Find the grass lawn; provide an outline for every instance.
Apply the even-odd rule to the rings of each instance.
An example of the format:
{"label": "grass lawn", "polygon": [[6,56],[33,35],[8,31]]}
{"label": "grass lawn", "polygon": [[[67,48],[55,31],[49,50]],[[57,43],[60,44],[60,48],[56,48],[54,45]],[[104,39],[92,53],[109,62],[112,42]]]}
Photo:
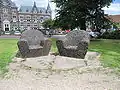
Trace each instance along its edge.
{"label": "grass lawn", "polygon": [[90,45],[89,46],[89,51],[94,51],[102,53],[101,54],[101,58],[100,59],[103,65],[103,66],[108,67],[115,68],[119,68],[120,70],[120,40],[94,40],[96,41],[91,41]]}
{"label": "grass lawn", "polygon": [[[101,61],[104,66],[115,68],[120,68],[120,40],[94,40],[93,42],[92,40],[89,46],[89,51],[93,51],[100,52],[101,54]],[[17,39],[0,39],[0,71],[4,71],[4,73],[6,69],[5,66],[8,65],[9,62],[11,62],[11,58],[14,56],[17,51]],[[56,43],[55,41],[57,40],[53,39],[52,40],[52,46],[51,51],[53,52],[57,52]]]}
{"label": "grass lawn", "polygon": [[2,71],[2,73],[6,71],[5,65],[6,66],[10,61],[11,63],[11,59],[14,55],[17,49],[17,44],[16,46],[17,40],[18,39],[0,39],[0,71]]}

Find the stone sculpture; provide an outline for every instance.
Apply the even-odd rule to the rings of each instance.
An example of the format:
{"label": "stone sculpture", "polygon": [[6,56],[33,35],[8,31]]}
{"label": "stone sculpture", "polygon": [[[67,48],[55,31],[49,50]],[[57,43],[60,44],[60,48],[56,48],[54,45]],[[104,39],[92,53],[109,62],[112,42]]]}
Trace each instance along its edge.
{"label": "stone sculpture", "polygon": [[78,58],[82,58],[82,60],[85,56],[87,52],[88,46],[90,40],[89,35],[86,31],[82,30],[74,30],[70,32],[65,36],[66,37],[62,40],[57,40],[56,43],[59,53],[61,56],[64,56]]}
{"label": "stone sculpture", "polygon": [[48,55],[51,47],[51,43],[52,44],[50,40],[44,37],[43,33],[37,30],[27,30],[23,32],[17,44],[19,49],[19,51],[23,58],[24,57],[28,58],[31,57],[35,57]]}

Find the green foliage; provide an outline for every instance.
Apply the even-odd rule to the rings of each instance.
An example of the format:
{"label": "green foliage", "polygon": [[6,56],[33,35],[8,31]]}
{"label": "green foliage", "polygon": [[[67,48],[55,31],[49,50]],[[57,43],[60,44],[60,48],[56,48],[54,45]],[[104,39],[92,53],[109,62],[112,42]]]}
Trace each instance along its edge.
{"label": "green foliage", "polygon": [[120,28],[120,23],[115,23],[115,25],[118,27],[116,28]]}
{"label": "green foliage", "polygon": [[58,52],[58,50],[56,46],[56,39],[52,38],[51,41],[52,39],[52,43],[51,52]]}
{"label": "green foliage", "polygon": [[54,27],[54,20],[50,19],[46,20],[42,23],[42,24],[44,28],[46,28],[53,29]]}
{"label": "green foliage", "polygon": [[103,33],[101,37],[101,38],[106,39],[120,39],[120,31],[119,30],[115,30],[117,31],[107,32]]}
{"label": "green foliage", "polygon": [[11,35],[13,35],[15,31],[14,30],[10,30],[12,31],[9,31]]}
{"label": "green foliage", "polygon": [[101,55],[100,60],[101,58],[101,62],[105,67],[118,68],[119,68],[120,71],[120,40],[97,40],[95,41],[91,41],[90,45],[89,46],[89,50],[91,51],[95,51],[101,53]]}
{"label": "green foliage", "polygon": [[[3,74],[6,70],[6,65],[8,65],[11,61],[13,54],[15,54],[17,50],[17,40],[15,39],[0,39],[0,72],[2,72]],[[2,73],[0,73],[0,74],[1,74]]]}
{"label": "green foliage", "polygon": [[0,35],[3,35],[5,32],[4,31],[0,31]]}
{"label": "green foliage", "polygon": [[104,11],[101,9],[106,6],[107,6],[111,5],[109,4],[114,0],[53,0],[54,4],[55,2],[58,9],[57,10],[57,15],[55,23],[58,23],[55,25],[58,25],[64,29],[72,29],[78,27],[79,27],[84,30],[86,30],[86,22],[90,22],[90,24],[98,30],[99,30],[109,24],[110,21],[106,18],[108,16],[105,16]]}

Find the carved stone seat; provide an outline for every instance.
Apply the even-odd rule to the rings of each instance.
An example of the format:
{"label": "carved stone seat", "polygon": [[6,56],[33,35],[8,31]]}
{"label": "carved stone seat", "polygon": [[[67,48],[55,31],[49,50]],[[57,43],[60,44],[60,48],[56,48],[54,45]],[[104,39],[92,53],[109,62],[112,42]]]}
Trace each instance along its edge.
{"label": "carved stone seat", "polygon": [[48,55],[51,47],[51,43],[52,44],[50,40],[44,37],[44,35],[42,34],[43,33],[37,30],[25,30],[27,31],[23,32],[17,44],[18,44],[19,51],[23,58],[24,57],[28,58],[31,57],[35,57]]}
{"label": "carved stone seat", "polygon": [[73,31],[72,31],[65,36],[65,39],[61,40],[57,40],[56,43],[59,53],[61,56],[64,56],[78,58],[82,58],[82,60],[85,56],[87,52],[89,41],[89,36],[87,32],[83,30],[75,30]]}

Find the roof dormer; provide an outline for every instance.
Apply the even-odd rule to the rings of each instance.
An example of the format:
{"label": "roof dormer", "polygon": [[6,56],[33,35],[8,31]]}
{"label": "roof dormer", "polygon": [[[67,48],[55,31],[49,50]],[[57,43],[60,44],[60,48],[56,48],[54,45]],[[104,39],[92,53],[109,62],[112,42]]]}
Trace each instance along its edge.
{"label": "roof dormer", "polygon": [[48,0],[48,4],[47,8],[46,13],[51,13],[52,11],[50,7],[49,1]]}
{"label": "roof dormer", "polygon": [[39,11],[36,5],[36,2],[34,2],[34,4],[32,8],[32,11],[30,12],[34,13],[38,13]]}

